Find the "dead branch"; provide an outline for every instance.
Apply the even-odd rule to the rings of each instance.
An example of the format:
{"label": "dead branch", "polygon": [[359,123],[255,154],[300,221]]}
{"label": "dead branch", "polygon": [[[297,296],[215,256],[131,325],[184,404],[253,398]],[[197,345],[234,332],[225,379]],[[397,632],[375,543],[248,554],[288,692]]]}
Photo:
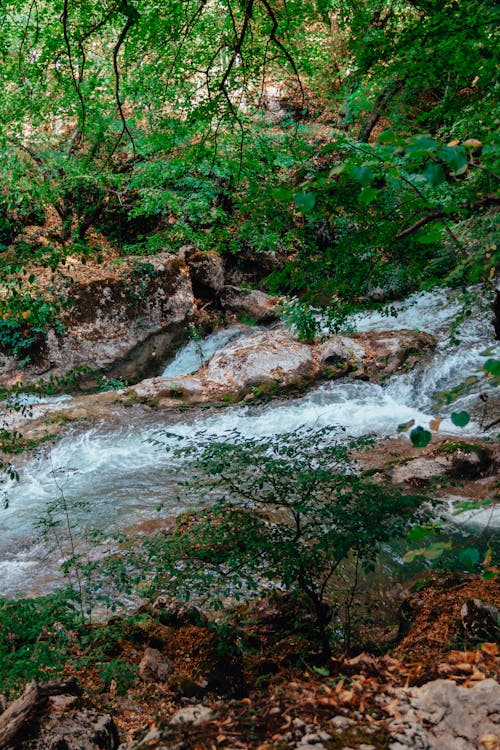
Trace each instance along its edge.
{"label": "dead branch", "polygon": [[25,689],[22,695],[10,704],[8,708],[0,715],[0,750],[7,747],[34,715],[43,709],[51,696],[66,694],[73,695],[82,695],[82,690],[73,676],[63,682],[57,682],[40,685],[33,680]]}

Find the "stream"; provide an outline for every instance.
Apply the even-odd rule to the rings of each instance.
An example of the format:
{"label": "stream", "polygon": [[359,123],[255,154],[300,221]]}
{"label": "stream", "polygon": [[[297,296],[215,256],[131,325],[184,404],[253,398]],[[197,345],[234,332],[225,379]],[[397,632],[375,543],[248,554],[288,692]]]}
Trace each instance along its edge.
{"label": "stream", "polygon": [[[306,428],[335,427],[340,439],[370,433],[381,437],[398,435],[398,425],[412,421],[426,428],[439,411],[442,421],[438,432],[467,438],[485,436],[484,426],[498,417],[494,410],[496,394],[481,368],[488,357],[500,357],[500,349],[489,319],[491,315],[481,289],[474,289],[471,313],[461,318],[463,303],[459,295],[442,291],[420,293],[393,305],[394,316],[371,312],[354,316],[351,323],[357,331],[415,329],[435,334],[439,344],[432,358],[409,373],[396,374],[381,385],[346,378],[318,385],[300,398],[275,400],[263,405],[241,405],[173,412],[156,412],[149,410],[120,409],[111,421],[91,427],[71,426],[54,446],[41,450],[22,464],[19,482],[3,482],[9,507],[0,510],[0,597],[41,594],[62,583],[58,552],[49,553],[36,521],[47,515],[47,508],[64,498],[76,524],[111,532],[119,529],[154,525],[159,501],[166,503],[164,513],[172,517],[187,507],[175,494],[175,474],[189,477],[189,465],[176,451],[184,441],[201,446],[207,441],[223,438],[230,430],[244,437],[265,437]],[[166,367],[166,375],[190,373],[227,342],[246,334],[243,326],[217,332],[201,342],[189,342]],[[452,411],[469,410],[473,420],[463,429],[454,426],[449,417]],[[490,526],[500,527],[500,513],[496,511],[486,519]],[[488,393],[487,414],[478,396],[481,392]],[[442,395],[454,390],[456,397],[450,404]],[[450,343],[451,329],[455,340]]]}

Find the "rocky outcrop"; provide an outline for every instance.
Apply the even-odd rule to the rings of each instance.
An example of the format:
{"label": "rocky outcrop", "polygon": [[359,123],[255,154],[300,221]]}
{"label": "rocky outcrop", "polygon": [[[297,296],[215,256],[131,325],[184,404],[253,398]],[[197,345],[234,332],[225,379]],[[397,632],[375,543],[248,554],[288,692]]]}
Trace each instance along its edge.
{"label": "rocky outcrop", "polygon": [[185,250],[185,256],[191,279],[194,295],[198,298],[206,300],[217,300],[224,288],[225,282],[224,262],[222,256],[218,253],[213,251],[205,252],[194,250]]}
{"label": "rocky outcrop", "polygon": [[262,332],[229,344],[214,355],[207,365],[204,375],[209,383],[237,393],[248,392],[254,387],[266,384],[277,383],[284,387],[304,380],[313,375],[312,347],[297,341],[290,332],[284,329],[277,329],[273,331]]}
{"label": "rocky outcrop", "polygon": [[332,336],[322,343],[309,344],[297,340],[290,331],[282,327],[256,333],[228,344],[220,350],[193,376],[159,377],[146,380],[128,389],[125,397],[170,402],[181,399],[190,402],[202,402],[230,396],[236,400],[252,393],[270,391],[277,392],[309,383],[322,377],[335,378],[350,374],[354,377],[377,381],[403,367],[411,367],[419,356],[430,351],[436,343],[431,335],[408,331],[399,331],[392,334],[360,334],[355,337]]}
{"label": "rocky outcrop", "polygon": [[195,301],[188,269],[182,261],[167,252],[125,266],[120,272],[104,267],[101,273],[73,284],[68,290],[68,307],[62,314],[63,334],[50,329],[45,344],[28,367],[20,370],[18,361],[4,357],[0,363],[0,385],[9,386],[16,382],[35,382],[41,377],[59,377],[71,370],[82,367],[105,374],[109,377],[136,380],[157,371],[159,362],[183,339],[188,325],[193,318]]}
{"label": "rocky outcrop", "polygon": [[98,750],[114,750],[118,747],[119,741],[117,728],[110,716],[101,714],[92,709],[73,710],[76,697],[83,692],[73,677],[64,682],[39,685],[34,681],[28,685],[20,697],[11,703],[0,716],[0,750]]}
{"label": "rocky outcrop", "polygon": [[454,681],[441,679],[427,683],[419,688],[413,688],[403,692],[400,700],[393,709],[395,716],[390,725],[391,737],[389,744],[389,750],[465,750],[479,749],[488,750],[499,747],[500,735],[500,686],[495,679],[486,679],[468,688],[458,686]]}
{"label": "rocky outcrop", "polygon": [[364,350],[366,359],[364,363],[365,368],[372,378],[378,379],[389,376],[402,369],[411,369],[422,356],[431,352],[436,347],[436,339],[428,333],[411,330],[400,330],[391,332],[370,332],[353,335],[353,341],[358,343]]}
{"label": "rocky outcrop", "polygon": [[88,389],[96,386],[96,375],[133,382],[157,373],[162,363],[188,335],[189,327],[194,321],[214,322],[206,306],[220,317],[221,312],[229,319],[245,317],[253,321],[266,323],[276,320],[278,299],[259,291],[251,291],[226,284],[224,261],[218,253],[201,251],[187,247],[177,255],[165,252],[149,257],[124,259],[120,266],[110,261],[88,268],[74,259],[64,271],[69,280],[64,293],[66,297],[60,317],[61,330],[50,329],[45,338],[30,355],[28,366],[23,366],[13,357],[0,354],[0,387],[9,387],[17,383],[33,384],[40,380],[63,377],[72,370],[77,387]]}

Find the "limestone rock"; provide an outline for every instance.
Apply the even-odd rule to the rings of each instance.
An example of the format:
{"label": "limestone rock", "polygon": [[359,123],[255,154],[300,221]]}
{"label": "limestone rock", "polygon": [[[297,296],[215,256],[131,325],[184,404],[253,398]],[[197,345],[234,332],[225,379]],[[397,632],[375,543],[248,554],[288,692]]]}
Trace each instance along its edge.
{"label": "limestone rock", "polygon": [[139,677],[145,682],[166,682],[172,670],[171,664],[163,656],[157,649],[146,647],[144,655],[139,665]]}
{"label": "limestone rock", "polygon": [[168,253],[162,253],[121,269],[107,269],[107,275],[75,283],[67,289],[67,294],[70,305],[63,315],[64,333],[48,332],[46,344],[28,367],[22,369],[8,357],[0,362],[0,385],[12,385],[15,381],[36,382],[40,377],[59,376],[78,366],[105,373],[109,378],[136,380],[157,371],[159,362],[175,349],[193,316],[194,300],[190,276],[187,267],[177,258]]}
{"label": "limestone rock", "polygon": [[201,400],[204,393],[204,389],[202,384],[198,378],[190,376],[166,377],[158,376],[158,377],[146,379],[131,387],[125,391],[125,395],[134,393],[137,398],[142,399],[151,399],[164,398]]}
{"label": "limestone rock", "polygon": [[296,341],[291,333],[283,329],[277,329],[272,331],[258,333],[245,339],[231,343],[215,354],[208,364],[206,371],[206,379],[215,385],[239,392],[247,392],[254,386],[276,383],[282,387],[301,382],[313,374],[312,350],[310,346]]}
{"label": "limestone rock", "polygon": [[119,738],[117,728],[112,718],[107,715],[101,715],[92,710],[83,709],[77,713],[52,713],[36,719],[23,735],[15,739],[15,744],[7,746],[6,750],[115,750],[119,745]]}
{"label": "limestone rock", "polygon": [[222,292],[225,282],[224,263],[221,255],[214,251],[205,252],[196,250],[193,252],[186,252],[185,256],[189,269],[194,293],[196,297],[211,300]]}
{"label": "limestone rock", "polygon": [[199,726],[210,721],[214,718],[214,712],[209,708],[200,704],[199,704],[178,710],[170,719],[170,724],[174,724],[174,725],[187,723],[195,726]]}
{"label": "limestone rock", "polygon": [[370,378],[375,380],[379,377],[391,375],[404,368],[409,370],[423,355],[432,353],[436,345],[435,337],[427,333],[410,330],[400,330],[392,332],[371,332],[356,334],[353,338],[363,349],[365,353],[364,365],[366,373]]}
{"label": "limestone rock", "polygon": [[401,704],[395,708],[396,718],[390,723],[391,739],[388,750],[468,750],[479,749],[481,740],[488,735],[500,738],[500,686],[495,679],[486,679],[469,688],[461,687],[451,680],[440,679],[406,691],[401,691]]}
{"label": "limestone rock", "polygon": [[256,323],[263,324],[274,322],[278,319],[277,306],[279,299],[278,297],[273,297],[259,290],[248,290],[229,285],[225,287],[221,297],[221,304],[225,312],[228,312],[240,317],[244,316]]}

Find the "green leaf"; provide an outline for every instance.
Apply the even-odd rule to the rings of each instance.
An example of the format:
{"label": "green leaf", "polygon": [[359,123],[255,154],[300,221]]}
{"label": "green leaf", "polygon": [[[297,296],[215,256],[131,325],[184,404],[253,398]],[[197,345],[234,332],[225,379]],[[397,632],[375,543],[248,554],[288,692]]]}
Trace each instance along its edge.
{"label": "green leaf", "polygon": [[365,205],[367,205],[371,203],[375,200],[378,195],[380,191],[377,189],[371,187],[367,187],[363,189],[358,198],[359,202]]}
{"label": "green leaf", "polygon": [[410,439],[414,446],[418,448],[423,448],[427,446],[430,442],[432,438],[432,434],[420,426],[418,426],[410,432]]}
{"label": "green leaf", "polygon": [[446,181],[446,176],[443,168],[441,164],[435,163],[430,163],[424,171],[423,175],[431,187],[435,187],[441,184]]}
{"label": "green leaf", "polygon": [[375,175],[369,166],[365,165],[359,166],[353,166],[351,170],[352,176],[364,187],[369,186],[374,179]]}
{"label": "green leaf", "polygon": [[295,204],[301,213],[305,214],[309,212],[314,208],[316,201],[314,194],[310,193],[301,192],[296,194],[294,200]]}
{"label": "green leaf", "polygon": [[474,567],[479,561],[480,554],[477,548],[473,547],[469,547],[460,551],[459,556],[459,560],[463,567],[469,569]]}
{"label": "green leaf", "polygon": [[455,412],[451,414],[451,420],[454,425],[462,428],[466,426],[470,421],[470,417],[469,413],[465,411]]}
{"label": "green leaf", "polygon": [[418,134],[409,139],[406,151],[409,154],[421,154],[434,152],[438,146],[438,142],[424,134]]}
{"label": "green leaf", "polygon": [[424,232],[417,235],[416,241],[422,244],[433,244],[438,243],[442,240],[442,236],[443,230],[439,225],[435,225],[428,228]]}
{"label": "green leaf", "polygon": [[294,195],[293,191],[285,187],[281,187],[273,191],[273,195],[274,199],[278,201],[287,202],[293,199]]}
{"label": "green leaf", "polygon": [[438,151],[437,154],[446,164],[454,174],[461,173],[463,169],[467,167],[467,150],[462,146],[450,146],[446,145],[441,147]]}
{"label": "green leaf", "polygon": [[483,366],[486,371],[491,375],[495,377],[500,377],[500,360],[490,358],[485,362]]}
{"label": "green leaf", "polygon": [[424,527],[416,525],[408,532],[407,537],[408,541],[412,543],[417,542],[433,533],[434,529],[433,527]]}
{"label": "green leaf", "polygon": [[320,676],[325,677],[331,676],[330,675],[330,673],[328,669],[323,667],[319,667],[313,666],[312,668],[314,672]]}
{"label": "green leaf", "polygon": [[482,573],[482,574],[481,578],[486,581],[489,580],[499,577],[499,572],[495,570],[487,570]]}
{"label": "green leaf", "polygon": [[427,559],[431,561],[438,559],[444,552],[446,550],[451,548],[451,541],[445,542],[437,542],[430,545],[423,551],[423,556]]}

